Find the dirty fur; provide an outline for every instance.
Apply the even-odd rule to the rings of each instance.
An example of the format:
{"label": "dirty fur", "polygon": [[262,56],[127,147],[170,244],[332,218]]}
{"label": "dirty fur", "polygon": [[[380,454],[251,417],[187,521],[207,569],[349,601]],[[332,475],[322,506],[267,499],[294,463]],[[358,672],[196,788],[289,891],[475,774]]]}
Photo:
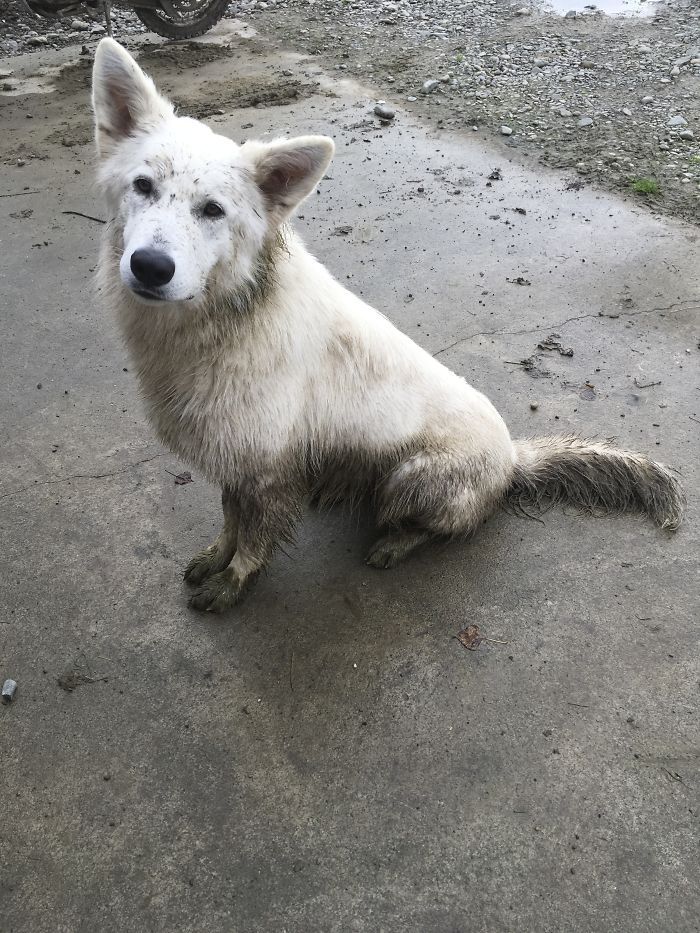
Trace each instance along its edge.
{"label": "dirty fur", "polygon": [[[196,121],[178,117],[120,45],[105,38],[96,52],[93,89],[100,182],[111,219],[105,230],[99,269],[100,290],[117,317],[134,362],[149,419],[164,444],[222,488],[223,528],[217,540],[189,563],[184,578],[197,588],[190,602],[198,610],[223,611],[240,599],[280,546],[292,540],[305,503],[372,502],[382,532],[366,559],[374,567],[390,567],[428,540],[469,535],[501,504],[516,508],[568,502],[587,512],[643,512],[664,529],[679,527],[683,497],[672,474],[659,464],[609,443],[568,436],[514,441],[490,401],[395,328],[386,318],[341,286],[309,253],[286,222],[323,176],[334,150],[329,138],[312,136],[239,146]],[[142,251],[171,259],[170,276],[154,284],[133,260]]]}

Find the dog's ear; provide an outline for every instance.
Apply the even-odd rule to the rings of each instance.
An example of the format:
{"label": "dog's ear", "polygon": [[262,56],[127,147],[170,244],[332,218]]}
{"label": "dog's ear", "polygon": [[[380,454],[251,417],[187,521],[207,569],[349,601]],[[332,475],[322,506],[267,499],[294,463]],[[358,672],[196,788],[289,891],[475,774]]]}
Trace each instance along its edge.
{"label": "dog's ear", "polygon": [[126,50],[111,38],[104,38],[99,43],[94,58],[92,97],[98,153],[102,157],[109,156],[121,140],[141,130],[147,130],[173,114],[173,106],[158,93],[151,79],[146,76]]}
{"label": "dog's ear", "polygon": [[275,225],[284,221],[301,201],[309,195],[323,175],[334,153],[334,143],[330,138],[322,136],[306,136],[285,140],[278,140],[271,143],[249,142],[242,147],[243,152],[252,161],[255,180],[264,197],[270,219]]}

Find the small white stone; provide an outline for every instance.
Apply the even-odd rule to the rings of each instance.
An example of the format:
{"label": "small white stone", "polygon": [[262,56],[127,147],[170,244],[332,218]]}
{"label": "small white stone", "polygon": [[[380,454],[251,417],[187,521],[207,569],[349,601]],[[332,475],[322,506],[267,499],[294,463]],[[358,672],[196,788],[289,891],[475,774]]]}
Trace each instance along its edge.
{"label": "small white stone", "polygon": [[578,127],[582,128],[590,126],[594,123],[593,119],[589,117],[582,117],[578,122]]}
{"label": "small white stone", "polygon": [[693,131],[689,130],[684,130],[679,133],[679,137],[684,140],[694,140],[694,135]]}
{"label": "small white stone", "polygon": [[509,136],[513,134],[513,129],[510,127],[506,125],[502,125],[500,129],[501,134],[505,136]]}

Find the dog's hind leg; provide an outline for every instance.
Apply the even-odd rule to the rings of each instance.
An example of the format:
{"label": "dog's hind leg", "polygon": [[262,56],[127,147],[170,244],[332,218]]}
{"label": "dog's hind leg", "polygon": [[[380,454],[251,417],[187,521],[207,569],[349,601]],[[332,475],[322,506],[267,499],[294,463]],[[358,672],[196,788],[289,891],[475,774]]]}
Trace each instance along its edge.
{"label": "dog's hind leg", "polygon": [[416,454],[399,464],[382,482],[377,495],[379,525],[388,532],[373,545],[367,557],[368,565],[379,568],[390,568],[402,560],[417,547],[434,538],[444,539],[472,534],[493,510],[508,484],[512,471],[509,455],[496,447],[493,451],[466,454],[458,450],[427,451]]}
{"label": "dog's hind leg", "polygon": [[190,561],[184,573],[184,580],[190,585],[199,585],[208,577],[225,569],[230,563],[236,550],[240,512],[238,502],[232,490],[224,486],[222,493],[222,508],[225,522],[217,539],[214,543],[198,554]]}
{"label": "dog's hind leg", "polygon": [[189,603],[191,608],[216,612],[224,611],[241,600],[246,591],[270,560],[276,548],[282,543],[292,540],[295,526],[301,514],[304,491],[299,483],[274,480],[262,476],[242,484],[239,493],[240,509],[235,553],[230,563],[225,569],[210,576],[192,596]]}

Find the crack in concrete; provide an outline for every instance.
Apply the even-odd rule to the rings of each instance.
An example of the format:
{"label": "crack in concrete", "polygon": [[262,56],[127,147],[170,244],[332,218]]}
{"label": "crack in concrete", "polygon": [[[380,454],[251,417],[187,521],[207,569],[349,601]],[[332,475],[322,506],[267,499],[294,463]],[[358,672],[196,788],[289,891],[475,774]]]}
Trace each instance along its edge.
{"label": "crack in concrete", "polygon": [[0,496],[0,500],[22,494],[27,491],[35,489],[41,486],[53,485],[67,482],[74,479],[98,479],[120,475],[128,472],[139,465],[150,462],[156,459],[166,456],[164,452],[141,460],[128,465],[122,469],[99,474],[75,474],[54,479],[34,483],[6,493]]}
{"label": "crack in concrete", "polygon": [[605,318],[612,319],[633,317],[653,313],[674,313],[678,311],[700,311],[700,307],[680,307],[689,303],[691,304],[700,301],[700,297],[682,300],[667,307],[645,309],[634,311],[622,311],[614,317],[610,315],[588,313],[572,317],[560,322],[548,324],[542,324],[532,328],[513,331],[498,329],[492,331],[478,332],[461,338],[433,353],[432,357],[436,357],[461,344],[480,336],[511,335],[521,335],[538,332],[542,330],[555,331],[570,323],[589,318],[601,319]]}

